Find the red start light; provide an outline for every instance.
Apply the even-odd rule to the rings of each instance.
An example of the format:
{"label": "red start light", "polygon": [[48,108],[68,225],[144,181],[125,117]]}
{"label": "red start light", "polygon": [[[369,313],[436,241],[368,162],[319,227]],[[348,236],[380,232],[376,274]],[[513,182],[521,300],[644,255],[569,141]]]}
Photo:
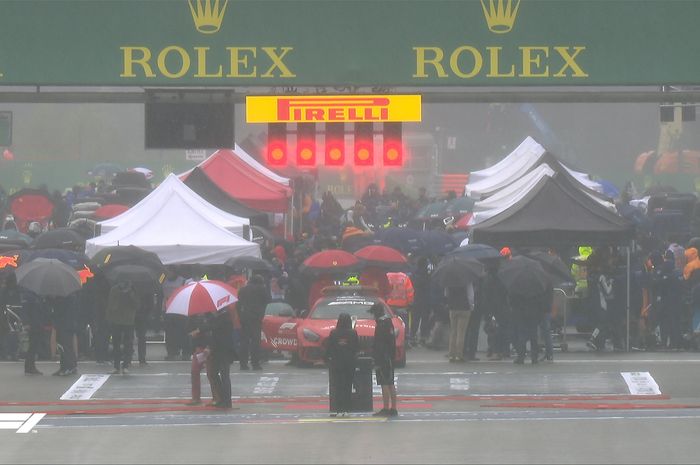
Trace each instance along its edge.
{"label": "red start light", "polygon": [[316,157],[315,155],[316,151],[315,142],[307,140],[297,141],[297,165],[306,166],[314,166],[316,163]]}
{"label": "red start light", "polygon": [[325,166],[343,166],[345,163],[345,130],[344,123],[327,123],[325,127]]}
{"label": "red start light", "polygon": [[373,129],[372,123],[355,123],[354,146],[354,161],[356,166],[370,166],[374,164],[374,152]]}
{"label": "red start light", "polygon": [[403,162],[402,126],[400,122],[398,123],[384,123],[383,132],[383,162],[384,166],[402,166]]}
{"label": "red start light", "polygon": [[287,164],[287,156],[288,152],[287,141],[287,129],[285,124],[281,123],[270,123],[268,126],[268,137],[266,150],[267,160],[269,165],[282,166]]}
{"label": "red start light", "polygon": [[287,148],[285,143],[279,142],[269,144],[267,150],[267,156],[268,164],[278,166],[287,164]]}

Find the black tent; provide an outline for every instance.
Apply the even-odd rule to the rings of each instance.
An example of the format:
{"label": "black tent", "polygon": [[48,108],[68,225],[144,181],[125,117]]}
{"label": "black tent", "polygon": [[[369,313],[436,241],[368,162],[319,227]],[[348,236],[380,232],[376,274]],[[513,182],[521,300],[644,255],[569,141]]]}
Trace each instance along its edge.
{"label": "black tent", "polygon": [[551,177],[544,177],[520,200],[499,214],[477,225],[472,228],[472,242],[500,246],[546,246],[579,244],[602,245],[629,245],[634,235],[634,228],[631,222],[606,208],[582,190],[568,176],[558,173]]}
{"label": "black tent", "polygon": [[240,217],[252,219],[260,217],[265,217],[264,223],[267,223],[265,213],[259,211],[242,204],[228,195],[227,193],[220,188],[199,167],[195,167],[189,174],[184,182],[187,186],[203,198],[216,207],[229,213]]}

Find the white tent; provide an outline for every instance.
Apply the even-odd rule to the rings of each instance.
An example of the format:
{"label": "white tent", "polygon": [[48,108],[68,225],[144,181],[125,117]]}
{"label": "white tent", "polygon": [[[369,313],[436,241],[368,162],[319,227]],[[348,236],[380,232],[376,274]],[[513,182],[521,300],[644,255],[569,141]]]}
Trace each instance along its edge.
{"label": "white tent", "polygon": [[548,160],[559,165],[584,186],[595,191],[602,192],[602,186],[598,183],[591,180],[587,174],[572,170],[556,159],[529,136],[517,149],[500,162],[490,168],[479,173],[491,173],[493,168],[499,167],[489,176],[475,181],[470,173],[469,181],[465,187],[465,194],[477,200],[486,198],[503,188],[509,185],[539,165]]}
{"label": "white tent", "polygon": [[530,189],[538,183],[543,176],[553,176],[556,172],[546,163],[535,168],[512,183],[501,189],[489,197],[483,200],[474,203],[473,212],[477,212],[495,209],[504,206],[512,205],[529,192]]}
{"label": "white tent", "polygon": [[206,210],[194,204],[187,202],[182,196],[174,195],[159,208],[152,210],[149,218],[140,216],[134,220],[127,222],[105,234],[86,241],[86,255],[91,257],[104,248],[114,246],[134,245],[157,254],[164,264],[222,264],[229,258],[241,256],[261,257],[259,245],[244,239],[212,221]]}
{"label": "white tent", "polygon": [[512,164],[516,160],[521,158],[534,150],[539,150],[541,147],[532,137],[528,136],[523,142],[509,154],[501,160],[495,164],[482,170],[474,171],[469,173],[469,183],[472,184],[493,176]]}
{"label": "white tent", "polygon": [[[161,210],[171,203],[183,206],[183,208],[195,210],[209,221],[241,237],[250,238],[249,219],[236,216],[226,212],[212,205],[188,187],[175,174],[170,174],[156,189],[138,203],[125,212],[115,217],[99,223],[103,235],[123,225],[135,223],[140,224],[151,220],[157,212]],[[175,216],[179,216],[176,210],[169,208]]]}

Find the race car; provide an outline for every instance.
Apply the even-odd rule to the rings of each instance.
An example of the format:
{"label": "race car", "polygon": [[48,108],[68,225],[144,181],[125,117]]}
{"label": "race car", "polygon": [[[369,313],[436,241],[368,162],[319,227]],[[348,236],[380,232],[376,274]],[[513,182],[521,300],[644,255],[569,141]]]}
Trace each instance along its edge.
{"label": "race car", "polygon": [[263,318],[261,332],[261,349],[272,352],[280,352],[284,351],[289,352],[296,353],[298,347],[297,328],[297,318],[293,309],[289,304],[281,300],[274,300],[266,306],[265,315]]}
{"label": "race car", "polygon": [[308,314],[296,320],[297,346],[297,359],[302,364],[319,364],[323,362],[324,350],[324,342],[336,325],[338,317],[341,313],[347,313],[352,317],[354,329],[358,332],[360,344],[360,355],[371,356],[375,324],[375,320],[368,310],[375,302],[381,302],[384,306],[386,314],[390,315],[393,323],[397,344],[395,363],[397,367],[404,367],[406,363],[405,328],[403,320],[378,296],[341,288],[336,292],[325,292],[325,295],[318,299]]}

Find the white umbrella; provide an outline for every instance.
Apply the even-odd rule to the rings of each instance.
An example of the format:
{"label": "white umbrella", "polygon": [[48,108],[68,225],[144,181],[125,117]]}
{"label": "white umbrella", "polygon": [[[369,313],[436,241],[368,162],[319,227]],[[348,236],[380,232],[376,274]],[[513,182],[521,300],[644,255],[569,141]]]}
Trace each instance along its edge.
{"label": "white umbrella", "polygon": [[214,280],[204,280],[197,282],[192,282],[181,287],[175,290],[169,299],[166,305],[166,313],[187,316],[215,312],[237,301],[236,295],[236,290],[225,283]]}

